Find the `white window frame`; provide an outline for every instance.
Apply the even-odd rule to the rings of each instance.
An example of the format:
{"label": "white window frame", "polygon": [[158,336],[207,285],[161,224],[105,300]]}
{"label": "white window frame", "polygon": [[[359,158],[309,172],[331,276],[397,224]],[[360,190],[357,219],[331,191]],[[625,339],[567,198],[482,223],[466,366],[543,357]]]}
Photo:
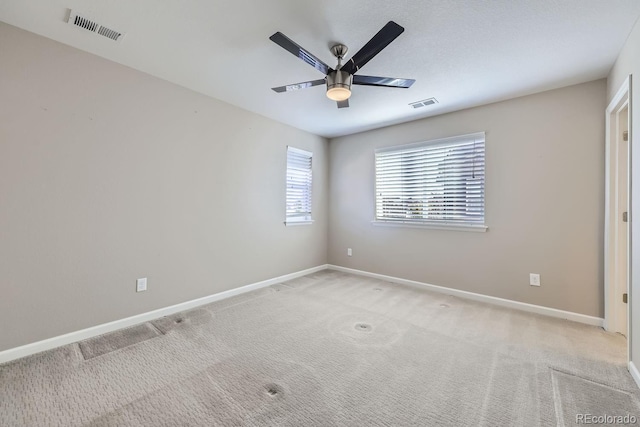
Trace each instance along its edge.
{"label": "white window frame", "polygon": [[[286,179],[285,200],[285,226],[308,225],[313,223],[312,214],[312,194],[313,172],[313,153],[309,151],[304,150],[287,145]],[[302,205],[304,210],[295,212],[290,209],[290,204],[292,200],[296,201]],[[302,197],[292,193],[293,185],[303,192]],[[308,159],[308,166],[303,168],[301,162],[305,164]]]}
{"label": "white window frame", "polygon": [[[484,151],[486,144],[485,132],[478,132],[471,134],[463,135],[402,145],[379,148],[375,150],[375,163],[374,168],[375,172],[374,216],[373,225],[382,226],[421,228],[430,228],[444,230],[485,232],[489,229],[486,225],[485,176],[485,160]],[[426,151],[449,146],[454,147],[472,141],[474,145],[473,150],[477,149],[474,147],[478,144],[478,152],[482,150],[477,171],[481,173],[481,184],[482,218],[474,219],[468,221],[463,218],[439,218],[429,219],[422,217],[409,219],[406,205],[402,206],[396,218],[380,215],[383,208],[379,199],[382,193],[378,188],[380,184],[379,173],[379,164],[385,160],[385,155],[396,155],[406,152],[414,152],[421,149]],[[475,165],[472,173],[476,176]],[[400,192],[404,191],[404,185],[402,185]],[[475,182],[474,188],[479,185]],[[444,198],[447,193],[442,193]],[[387,186],[387,191],[391,191]]]}

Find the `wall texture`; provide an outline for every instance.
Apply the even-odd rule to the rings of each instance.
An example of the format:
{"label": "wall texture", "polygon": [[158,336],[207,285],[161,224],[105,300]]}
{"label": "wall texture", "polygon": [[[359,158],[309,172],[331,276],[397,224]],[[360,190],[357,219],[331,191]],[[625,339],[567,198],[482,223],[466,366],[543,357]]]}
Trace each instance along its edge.
{"label": "wall texture", "polygon": [[640,21],[637,22],[610,73],[608,79],[607,103],[613,98],[627,76],[632,75],[632,85],[631,102],[632,106],[631,129],[631,208],[630,212],[631,218],[631,273],[630,306],[631,310],[630,331],[630,346],[631,360],[636,367],[640,367],[640,251],[636,246],[640,239],[640,156],[638,152],[640,145],[640,109],[637,104],[640,99]]}
{"label": "wall texture", "polygon": [[[600,80],[413,122],[330,140],[330,194],[329,263],[337,265],[600,317],[603,313],[604,120],[606,82]],[[372,226],[374,211],[374,148],[477,132],[486,131],[486,233]],[[529,273],[541,273],[542,287],[529,287]],[[353,257],[346,256],[348,247],[353,248]]]}
{"label": "wall texture", "polygon": [[[328,140],[294,129],[128,68],[7,25],[0,24],[0,244],[0,351],[326,263],[327,231]],[[313,226],[284,227],[286,144],[314,151]],[[135,279],[148,276],[149,291],[135,294]]]}

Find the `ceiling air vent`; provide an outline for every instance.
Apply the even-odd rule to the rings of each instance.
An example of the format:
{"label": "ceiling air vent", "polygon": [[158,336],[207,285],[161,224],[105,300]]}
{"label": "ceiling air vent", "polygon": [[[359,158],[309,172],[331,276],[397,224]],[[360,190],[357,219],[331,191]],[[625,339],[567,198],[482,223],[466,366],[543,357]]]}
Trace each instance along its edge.
{"label": "ceiling air vent", "polygon": [[74,11],[70,11],[69,18],[67,22],[71,25],[85,29],[103,36],[115,41],[121,41],[125,34],[121,32],[114,30],[92,20],[82,16],[78,14]]}
{"label": "ceiling air vent", "polygon": [[415,109],[438,103],[438,101],[434,98],[431,98],[411,103],[408,105]]}

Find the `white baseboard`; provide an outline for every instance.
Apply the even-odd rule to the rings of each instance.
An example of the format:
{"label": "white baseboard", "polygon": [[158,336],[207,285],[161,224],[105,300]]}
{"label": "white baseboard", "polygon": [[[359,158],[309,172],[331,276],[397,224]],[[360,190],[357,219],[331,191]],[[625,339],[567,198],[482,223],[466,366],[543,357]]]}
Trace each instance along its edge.
{"label": "white baseboard", "polygon": [[[473,300],[534,313],[570,320],[594,326],[603,326],[604,319],[566,311],[505,299],[415,281],[333,265],[326,264],[255,283],[159,309],[77,331],[14,348],[6,350],[0,352],[0,364],[44,351],[97,336],[187,310],[206,304],[289,280],[326,269],[330,269],[343,272],[375,278],[391,282],[424,288],[437,292]],[[635,366],[630,361],[629,369],[633,377],[640,387],[640,374]]]}
{"label": "white baseboard", "polygon": [[237,295],[286,281],[329,268],[326,264],[315,267],[244,286],[196,299],[114,321],[25,345],[0,352],[0,363],[3,363],[44,351],[97,336],[173,314]]}
{"label": "white baseboard", "polygon": [[634,380],[640,389],[640,372],[632,361],[630,361],[629,364],[629,371]]}
{"label": "white baseboard", "polygon": [[329,264],[328,268],[334,270],[359,275],[375,278],[395,283],[425,288],[433,291],[458,297],[492,304],[524,311],[578,322],[594,326],[602,327],[604,322],[602,318],[541,306],[516,301],[465,291],[395,277],[353,269]]}

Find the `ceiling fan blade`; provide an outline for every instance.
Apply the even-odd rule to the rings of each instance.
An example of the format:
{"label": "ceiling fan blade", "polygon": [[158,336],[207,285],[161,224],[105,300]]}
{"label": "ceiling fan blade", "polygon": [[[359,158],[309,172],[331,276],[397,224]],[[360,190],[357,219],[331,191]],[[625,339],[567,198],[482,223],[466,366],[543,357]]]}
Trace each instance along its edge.
{"label": "ceiling fan blade", "polygon": [[289,92],[325,84],[327,79],[319,79],[317,80],[304,82],[288,85],[277,87],[272,88],[273,91],[280,93],[285,92]]}
{"label": "ceiling fan blade", "polygon": [[312,66],[326,75],[332,70],[329,66],[280,32],[277,32],[269,38],[274,42],[291,53],[295,56]]}
{"label": "ceiling fan blade", "polygon": [[405,88],[409,88],[415,81],[414,79],[410,79],[394,78],[373,76],[355,75],[353,77],[353,84],[362,85],[375,86],[390,87]]}
{"label": "ceiling fan blade", "polygon": [[340,108],[347,108],[349,107],[349,103],[348,99],[341,101],[337,101],[337,107]]}
{"label": "ceiling fan blade", "polygon": [[392,21],[389,21],[379,32],[356,53],[353,56],[341,69],[350,73],[353,74],[360,69],[394,40],[404,31],[403,27]]}

